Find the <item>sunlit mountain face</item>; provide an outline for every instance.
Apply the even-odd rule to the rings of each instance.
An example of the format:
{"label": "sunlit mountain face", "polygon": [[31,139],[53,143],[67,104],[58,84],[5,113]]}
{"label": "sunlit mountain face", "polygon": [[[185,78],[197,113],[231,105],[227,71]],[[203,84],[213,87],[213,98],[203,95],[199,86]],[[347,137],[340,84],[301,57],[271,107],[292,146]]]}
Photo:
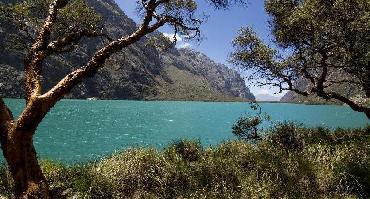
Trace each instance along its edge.
{"label": "sunlit mountain face", "polygon": [[[123,99],[152,99],[185,100],[229,101],[254,100],[253,96],[238,73],[221,64],[216,63],[203,54],[184,48],[180,50],[175,48],[165,51],[160,51],[147,43],[147,39],[143,39],[113,56],[94,78],[88,79],[74,89],[67,97],[74,98]],[[12,38],[18,35],[17,28],[3,21],[0,24],[0,41],[4,46],[0,51],[0,93],[5,97],[23,98],[23,65],[24,49],[12,49]],[[73,68],[81,66],[91,55],[102,41],[98,39],[85,39],[75,52],[69,53],[62,57],[52,57],[45,62],[43,72],[43,82],[45,90],[51,87]],[[106,1],[88,0],[89,4],[103,16],[104,26],[112,38],[134,32],[136,26],[135,22],[127,16],[113,0]]]}

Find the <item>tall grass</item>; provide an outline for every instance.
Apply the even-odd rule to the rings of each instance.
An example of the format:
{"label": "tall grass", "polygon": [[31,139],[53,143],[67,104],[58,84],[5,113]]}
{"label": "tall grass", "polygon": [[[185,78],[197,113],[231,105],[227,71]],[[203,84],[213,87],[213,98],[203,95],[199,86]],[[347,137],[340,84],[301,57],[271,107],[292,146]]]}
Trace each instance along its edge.
{"label": "tall grass", "polygon": [[[43,161],[42,166],[51,187],[54,198],[201,198],[366,198],[370,197],[370,128],[351,130],[338,129],[333,131],[322,128],[306,128],[291,124],[281,124],[268,130],[265,137],[252,144],[242,140],[226,142],[214,148],[203,149],[198,141],[179,141],[170,145],[164,150],[158,150],[146,148],[126,150],[108,157],[101,161],[80,166],[68,166],[50,161]],[[5,196],[10,197],[12,184],[6,168],[2,167],[0,171],[0,193]]]}

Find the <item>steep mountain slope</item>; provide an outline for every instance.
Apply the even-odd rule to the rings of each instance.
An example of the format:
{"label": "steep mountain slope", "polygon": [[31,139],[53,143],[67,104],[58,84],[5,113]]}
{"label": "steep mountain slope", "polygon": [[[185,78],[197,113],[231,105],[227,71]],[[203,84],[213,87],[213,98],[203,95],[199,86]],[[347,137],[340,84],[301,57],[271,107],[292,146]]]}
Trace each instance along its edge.
{"label": "steep mountain slope", "polygon": [[[112,57],[95,77],[88,79],[82,83],[70,93],[69,98],[81,98],[96,97],[102,99],[142,99],[197,100],[237,100],[241,98],[248,99],[255,99],[246,86],[244,80],[234,71],[223,65],[217,64],[204,55],[190,50],[183,49],[179,50],[173,49],[167,52],[160,52],[153,47],[148,46],[144,39]],[[22,59],[25,51],[12,49],[12,37],[16,36],[17,29],[4,21],[0,21],[0,43],[5,47],[0,49],[0,94],[5,97],[22,97],[23,91],[22,87],[23,75]],[[82,65],[102,42],[98,39],[81,41],[82,46],[75,51],[62,56],[56,56],[47,60],[45,64],[43,84],[45,88],[49,88],[72,69]],[[113,0],[88,0],[89,4],[102,14],[105,27],[113,37],[119,35],[131,33],[137,25],[124,14]]]}
{"label": "steep mountain slope", "polygon": [[169,81],[161,82],[156,98],[163,99],[173,98],[176,99],[191,99],[200,100],[204,99],[211,100],[232,100],[232,97],[235,97],[254,100],[254,97],[246,86],[244,81],[237,72],[234,71],[221,64],[218,64],[214,62],[209,58],[203,54],[189,49],[181,49],[170,52],[172,53],[161,54],[165,73]]}

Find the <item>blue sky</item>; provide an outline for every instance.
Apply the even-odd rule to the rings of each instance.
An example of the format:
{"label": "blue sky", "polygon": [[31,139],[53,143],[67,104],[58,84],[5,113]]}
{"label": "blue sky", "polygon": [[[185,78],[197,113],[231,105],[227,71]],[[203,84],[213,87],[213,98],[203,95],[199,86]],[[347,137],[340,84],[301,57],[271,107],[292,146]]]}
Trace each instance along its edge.
{"label": "blue sky", "polygon": [[[205,54],[216,62],[225,64],[232,68],[233,66],[227,61],[232,50],[232,42],[241,27],[247,26],[251,26],[265,42],[270,42],[272,38],[269,33],[268,21],[268,17],[264,10],[264,1],[260,0],[250,0],[249,4],[245,7],[241,6],[234,6],[227,10],[215,10],[204,0],[197,0],[199,10],[209,16],[207,20],[201,27],[201,32],[204,39],[199,43],[186,43],[183,41],[179,42],[178,46],[188,46]],[[115,0],[128,16],[138,23],[140,21],[135,10],[136,6],[136,0]],[[276,90],[268,88],[261,88],[255,87],[247,83],[254,94],[273,94]],[[166,34],[172,34],[169,28],[163,28],[159,30]]]}

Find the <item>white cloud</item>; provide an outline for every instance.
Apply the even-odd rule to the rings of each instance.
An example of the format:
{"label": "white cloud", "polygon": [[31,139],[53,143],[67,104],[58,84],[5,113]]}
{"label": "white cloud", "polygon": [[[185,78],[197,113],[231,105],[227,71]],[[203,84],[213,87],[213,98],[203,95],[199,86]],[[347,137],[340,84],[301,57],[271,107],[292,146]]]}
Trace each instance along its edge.
{"label": "white cloud", "polygon": [[271,93],[272,92],[266,89],[259,89],[255,91],[255,94],[258,95],[266,95]]}
{"label": "white cloud", "polygon": [[[186,42],[184,42],[184,39],[178,35],[176,35],[176,43],[177,41],[176,46],[178,48],[190,48],[191,46],[191,44]],[[163,33],[163,36],[167,37],[171,42],[174,42],[175,34],[171,33]]]}
{"label": "white cloud", "polygon": [[191,46],[191,44],[189,43],[182,42],[182,43],[177,45],[178,48],[190,48]]}
{"label": "white cloud", "polygon": [[261,87],[263,88],[259,87],[256,87],[252,86],[251,89],[252,92],[255,96],[260,95],[268,95],[273,97],[280,98],[284,96],[287,92],[288,91],[283,91],[282,93],[278,93],[278,92],[277,88]]}
{"label": "white cloud", "polygon": [[[174,38],[175,35],[172,33],[163,33],[164,36],[168,38],[171,42],[173,42],[175,37]],[[177,42],[182,42],[183,40],[180,36],[176,35],[176,37]]]}

